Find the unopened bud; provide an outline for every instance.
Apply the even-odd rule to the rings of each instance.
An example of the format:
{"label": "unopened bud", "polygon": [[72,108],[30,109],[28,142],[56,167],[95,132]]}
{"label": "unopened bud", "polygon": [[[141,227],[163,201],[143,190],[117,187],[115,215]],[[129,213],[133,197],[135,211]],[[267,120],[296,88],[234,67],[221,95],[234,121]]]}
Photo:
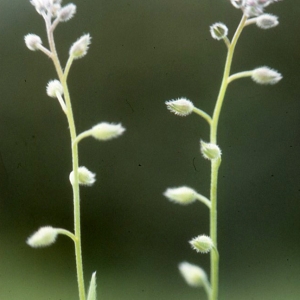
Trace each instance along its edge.
{"label": "unopened bud", "polygon": [[164,103],[166,104],[168,109],[175,114],[181,116],[186,116],[192,113],[194,108],[194,107],[193,103],[189,100],[185,98],[178,98],[180,99],[167,101]]}
{"label": "unopened bud", "polygon": [[39,247],[44,247],[49,246],[55,242],[58,234],[57,229],[54,228],[50,226],[44,226],[46,227],[42,227],[30,237],[28,238],[27,243],[29,245],[32,247],[36,248]]}
{"label": "unopened bud", "polygon": [[165,191],[164,196],[168,198],[171,201],[179,204],[186,205],[192,203],[196,200],[197,194],[194,190],[188,187],[184,186],[176,188],[169,188]]}
{"label": "unopened bud", "polygon": [[278,72],[275,70],[268,67],[259,67],[261,68],[254,69],[252,73],[252,79],[256,82],[260,84],[275,84],[281,80],[282,79],[282,75]]}
{"label": "unopened bud", "polygon": [[27,34],[24,38],[26,46],[32,51],[34,51],[39,50],[39,46],[43,45],[42,44],[42,41],[40,37],[38,35],[32,34]]}
{"label": "unopened bud", "polygon": [[179,264],[179,270],[181,274],[187,283],[189,285],[193,287],[200,287],[207,282],[207,278],[206,274],[203,269],[195,265],[191,264],[187,262],[183,262]]}
{"label": "unopened bud", "polygon": [[238,9],[243,7],[245,3],[245,0],[230,0],[232,4],[235,8],[239,8]]}
{"label": "unopened bud", "polygon": [[211,251],[214,245],[213,246],[213,242],[211,238],[205,235],[201,235],[194,238],[189,242],[194,250],[201,253],[207,253]]}
{"label": "unopened bud", "polygon": [[75,5],[71,3],[63,7],[59,10],[57,14],[60,21],[64,22],[68,21],[73,17],[76,12],[76,7]]}
{"label": "unopened bud", "polygon": [[57,98],[57,93],[61,95],[63,94],[63,88],[59,80],[53,80],[48,82],[46,90],[48,96],[55,98]]}
{"label": "unopened bud", "polygon": [[101,123],[92,127],[91,132],[91,136],[92,136],[97,139],[103,141],[112,139],[120,136],[125,130],[125,128],[120,124],[111,124],[104,122]]}
{"label": "unopened bud", "polygon": [[215,39],[218,40],[224,39],[227,35],[228,33],[228,29],[226,25],[222,23],[216,23],[211,26],[210,27],[211,36]]}
{"label": "unopened bud", "polygon": [[219,159],[221,156],[221,151],[219,147],[215,144],[211,143],[207,143],[201,140],[200,142],[201,148],[201,152],[204,158],[207,159],[212,160]]}
{"label": "unopened bud", "polygon": [[87,51],[91,42],[91,38],[89,34],[86,34],[79,38],[71,47],[69,53],[74,59],[78,59],[86,55],[87,53]]}
{"label": "unopened bud", "polygon": [[[96,174],[93,173],[83,166],[82,166],[78,168],[78,180],[79,184],[89,186],[93,185],[96,180],[95,178]],[[74,184],[74,172],[72,171],[69,176],[69,179],[72,185]]]}
{"label": "unopened bud", "polygon": [[271,14],[262,14],[256,18],[256,25],[261,28],[264,29],[269,29],[274,27],[278,25],[279,24],[278,19],[278,17]]}

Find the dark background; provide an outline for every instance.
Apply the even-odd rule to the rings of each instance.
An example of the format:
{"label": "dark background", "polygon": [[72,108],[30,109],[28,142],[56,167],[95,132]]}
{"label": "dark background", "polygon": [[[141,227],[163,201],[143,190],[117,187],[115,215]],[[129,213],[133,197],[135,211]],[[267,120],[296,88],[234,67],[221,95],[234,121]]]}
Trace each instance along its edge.
{"label": "dark background", "polygon": [[[167,201],[162,194],[169,187],[188,185],[205,195],[209,194],[210,165],[199,154],[199,139],[208,140],[208,125],[195,114],[182,119],[168,112],[164,104],[166,100],[184,96],[192,100],[196,106],[212,114],[221,79],[226,53],[225,45],[210,38],[209,25],[219,21],[227,24],[230,39],[242,15],[225,0],[110,0],[94,1],[76,1],[78,10],[75,18],[56,29],[56,44],[64,66],[70,45],[84,33],[91,33],[92,42],[88,55],[73,64],[69,78],[69,83],[78,133],[102,121],[121,123],[127,130],[121,138],[103,143],[88,138],[80,144],[80,163],[98,174],[96,184],[91,188],[82,188],[82,227],[85,276],[87,285],[93,271],[97,270],[99,299],[112,300],[159,300],[206,299],[204,291],[187,287],[177,271],[177,264],[185,260],[200,265],[209,272],[209,256],[196,254],[186,242],[196,235],[209,233],[208,208],[198,203],[183,208]],[[299,278],[300,274],[300,123],[299,20],[300,6],[298,1],[283,1],[269,7],[267,11],[280,16],[280,27],[263,31],[253,25],[246,28],[238,43],[231,72],[245,71],[265,64],[283,73],[283,80],[275,86],[260,86],[247,79],[237,80],[229,86],[220,120],[218,141],[223,153],[219,182],[218,224],[220,263],[220,300],[284,299],[295,300],[300,298]],[[26,238],[40,226],[51,225],[72,230],[73,225],[71,188],[68,179],[71,170],[70,143],[67,123],[57,101],[47,96],[45,90],[46,82],[57,77],[51,62],[43,53],[28,51],[22,38],[28,33],[39,34],[47,46],[43,20],[27,0],[1,0],[0,19],[1,40],[0,55],[1,68],[0,141],[0,299],[27,300],[38,299],[61,300],[78,299],[72,242],[61,236],[53,247],[33,250],[25,244]]]}

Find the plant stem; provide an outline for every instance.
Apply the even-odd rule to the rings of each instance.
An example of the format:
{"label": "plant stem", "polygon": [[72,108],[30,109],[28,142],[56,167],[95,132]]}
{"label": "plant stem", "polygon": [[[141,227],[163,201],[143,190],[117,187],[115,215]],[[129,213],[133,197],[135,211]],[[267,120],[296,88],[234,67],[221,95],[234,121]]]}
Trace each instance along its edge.
{"label": "plant stem", "polygon": [[[221,85],[215,108],[210,126],[210,143],[217,144],[217,131],[219,118],[225,94],[227,89],[229,76],[234,52],[236,44],[241,33],[244,27],[247,20],[247,17],[244,15],[241,20],[228,49],[226,61]],[[216,160],[212,160],[211,165],[211,174],[210,197],[211,204],[210,215],[210,236],[213,242],[216,249],[217,249],[217,195],[218,173],[219,167],[221,162],[221,158]],[[219,260],[219,256],[217,251],[211,251],[211,291],[210,300],[218,300],[218,290]]]}
{"label": "plant stem", "polygon": [[[80,209],[80,198],[78,176],[78,164],[79,166],[78,157],[78,147],[77,143],[73,143],[77,136],[76,131],[72,108],[70,96],[67,83],[67,79],[68,71],[64,75],[56,50],[53,35],[53,31],[54,27],[50,28],[48,24],[47,28],[49,45],[52,55],[52,59],[60,81],[63,87],[65,103],[67,108],[66,113],[67,118],[70,132],[71,140],[72,162],[72,166],[74,177],[74,181],[72,186],[73,192],[74,220],[74,230],[76,239],[74,242],[75,248],[76,266],[79,297],[80,300],[86,300],[85,289],[83,271],[81,239]],[[68,66],[68,70],[69,70],[71,62]]]}

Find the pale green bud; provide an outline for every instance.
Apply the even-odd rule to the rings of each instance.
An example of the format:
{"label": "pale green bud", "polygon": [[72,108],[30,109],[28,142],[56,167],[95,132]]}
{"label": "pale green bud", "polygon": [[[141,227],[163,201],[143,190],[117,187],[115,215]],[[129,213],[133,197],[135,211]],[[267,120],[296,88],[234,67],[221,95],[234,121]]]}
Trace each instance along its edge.
{"label": "pale green bud", "polygon": [[207,253],[211,251],[214,245],[212,239],[209,237],[205,235],[200,235],[194,238],[190,241],[189,242],[194,250],[201,253]]}
{"label": "pale green bud", "polygon": [[[82,166],[78,168],[78,180],[79,184],[89,186],[93,185],[96,180],[95,178],[96,174],[93,173],[83,166]],[[74,184],[74,172],[72,171],[69,176],[69,179],[72,185]]]}
{"label": "pale green bud", "polygon": [[26,45],[29,50],[33,51],[40,50],[40,48],[38,48],[42,45],[42,41],[41,39],[38,35],[32,34],[28,34],[24,37],[25,43]]}
{"label": "pale green bud", "polygon": [[192,189],[188,187],[184,186],[176,188],[169,188],[165,191],[164,196],[168,198],[171,201],[179,204],[186,205],[191,203],[195,201],[197,197],[197,193]]}
{"label": "pale green bud", "polygon": [[103,122],[92,127],[90,134],[92,136],[96,139],[101,140],[103,141],[112,139],[118,137],[124,133],[125,129],[121,124],[115,124]]}
{"label": "pale green bud", "polygon": [[27,239],[27,244],[35,248],[40,247],[44,247],[49,246],[55,242],[58,234],[57,229],[54,228],[50,226],[44,226],[46,227],[41,227],[40,229]]}
{"label": "pale green bud", "polygon": [[191,264],[187,262],[183,262],[179,264],[179,270],[181,274],[187,283],[189,285],[193,287],[200,287],[207,282],[207,278],[206,274],[203,269],[195,265]]}
{"label": "pale green bud", "polygon": [[57,94],[62,95],[63,93],[63,88],[59,80],[53,80],[48,82],[46,90],[48,96],[55,98],[57,98]]}
{"label": "pale green bud", "polygon": [[258,68],[257,68],[252,71],[252,78],[256,83],[263,84],[275,84],[281,80],[282,79],[282,75],[278,72],[275,70],[265,66],[262,67]]}
{"label": "pale green bud", "polygon": [[180,99],[167,101],[164,103],[166,104],[168,109],[175,114],[181,116],[186,116],[192,113],[194,108],[194,107],[193,103],[189,100],[185,98],[178,98]]}
{"label": "pale green bud", "polygon": [[215,144],[211,143],[207,143],[201,140],[200,142],[201,148],[201,152],[204,158],[209,160],[213,160],[218,159],[221,157],[221,151],[219,147]]}
{"label": "pale green bud", "polygon": [[87,51],[91,42],[91,38],[89,34],[86,34],[79,38],[71,47],[69,53],[74,59],[78,59],[81,58],[87,54]]}
{"label": "pale green bud", "polygon": [[256,18],[256,25],[261,28],[263,29],[267,29],[272,28],[278,25],[279,24],[278,19],[278,17],[274,15],[270,14],[262,14]]}
{"label": "pale green bud", "polygon": [[218,22],[220,23],[216,23],[211,26],[210,27],[210,31],[211,35],[214,39],[219,40],[224,39],[228,34],[228,29],[226,25],[222,23]]}

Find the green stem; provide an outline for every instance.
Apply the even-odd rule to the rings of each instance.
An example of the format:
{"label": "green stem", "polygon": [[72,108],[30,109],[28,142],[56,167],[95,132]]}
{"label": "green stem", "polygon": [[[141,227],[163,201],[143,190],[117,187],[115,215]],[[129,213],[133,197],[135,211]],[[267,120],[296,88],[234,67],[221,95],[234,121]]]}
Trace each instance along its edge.
{"label": "green stem", "polygon": [[[52,59],[60,81],[63,87],[65,103],[66,103],[67,110],[66,114],[68,122],[70,132],[71,140],[72,162],[72,166],[74,177],[74,182],[72,186],[73,192],[74,220],[74,228],[76,240],[74,241],[75,249],[76,264],[77,278],[79,294],[79,300],[86,300],[85,291],[83,271],[81,239],[80,211],[80,198],[78,176],[78,164],[79,166],[78,157],[78,150],[77,143],[73,143],[76,138],[76,131],[72,108],[70,96],[67,83],[67,76],[68,72],[64,74],[56,51],[53,34],[54,27],[51,27],[46,21],[48,37],[49,45],[52,55]],[[69,71],[71,60],[68,66]]]}
{"label": "green stem", "polygon": [[[229,76],[234,52],[236,44],[241,33],[244,27],[247,20],[247,17],[244,15],[241,20],[228,49],[226,61],[221,85],[219,93],[213,115],[212,120],[210,127],[210,143],[217,144],[217,131],[219,118],[225,94],[227,89]],[[210,197],[211,204],[210,215],[210,236],[217,250],[217,195],[218,173],[219,167],[221,162],[221,158],[216,160],[212,160],[211,165],[211,174]],[[218,296],[219,256],[217,251],[211,251],[210,258],[211,256],[211,289],[210,300],[217,300]]]}

